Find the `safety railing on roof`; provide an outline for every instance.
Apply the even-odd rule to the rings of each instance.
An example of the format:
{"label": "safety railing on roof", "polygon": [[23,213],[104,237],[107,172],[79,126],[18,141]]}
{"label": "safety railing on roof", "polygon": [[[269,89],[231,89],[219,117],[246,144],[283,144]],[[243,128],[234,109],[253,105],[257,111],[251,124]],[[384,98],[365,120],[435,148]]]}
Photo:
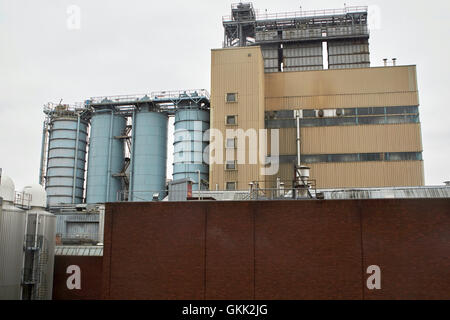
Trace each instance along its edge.
{"label": "safety railing on roof", "polygon": [[[260,13],[257,9],[256,14],[256,20],[268,20],[287,19],[307,17],[331,16],[334,15],[342,15],[350,13],[368,13],[368,6],[352,6],[341,9],[324,9],[320,10],[298,11],[293,12],[271,13]],[[222,17],[223,22],[229,21],[233,21],[232,15],[227,15]]]}
{"label": "safety railing on roof", "polygon": [[204,89],[193,89],[189,90],[167,91],[150,92],[152,93],[129,95],[122,95],[108,96],[92,97],[85,102],[88,104],[97,104],[106,103],[110,101],[114,103],[119,103],[135,101],[143,101],[150,100],[148,101],[169,100],[177,100],[185,98],[198,99],[203,98],[210,99],[210,95],[208,91]]}

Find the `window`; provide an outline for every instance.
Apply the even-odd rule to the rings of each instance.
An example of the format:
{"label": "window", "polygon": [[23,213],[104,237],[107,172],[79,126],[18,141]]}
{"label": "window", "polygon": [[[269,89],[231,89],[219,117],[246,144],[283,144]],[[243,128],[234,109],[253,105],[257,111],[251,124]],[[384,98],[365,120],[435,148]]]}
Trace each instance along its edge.
{"label": "window", "polygon": [[227,93],[226,96],[226,102],[229,103],[237,102],[237,93]]}
{"label": "window", "polygon": [[236,190],[236,182],[226,182],[226,190],[230,191],[235,190]]}
{"label": "window", "polygon": [[236,148],[236,139],[234,138],[230,138],[232,139],[226,139],[226,148],[228,148],[232,149]]}
{"label": "window", "polygon": [[226,125],[237,125],[237,116],[235,115],[230,115],[226,116]]}
{"label": "window", "polygon": [[226,170],[236,170],[236,161],[226,161]]}

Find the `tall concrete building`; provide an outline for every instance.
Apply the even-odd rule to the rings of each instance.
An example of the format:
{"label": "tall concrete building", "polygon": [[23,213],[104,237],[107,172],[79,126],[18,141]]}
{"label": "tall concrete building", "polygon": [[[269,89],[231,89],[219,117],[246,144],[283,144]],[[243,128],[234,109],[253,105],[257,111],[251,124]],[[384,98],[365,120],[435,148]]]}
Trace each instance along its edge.
{"label": "tall concrete building", "polygon": [[[223,133],[224,141],[223,146],[224,162],[210,164],[210,189],[248,189],[249,183],[258,181],[261,188],[274,188],[278,177],[288,188],[294,179],[294,167],[300,154],[301,164],[311,168],[310,175],[319,188],[403,186],[424,186],[424,177],[418,92],[415,65],[399,66],[395,63],[381,67],[370,67],[368,17],[367,7],[348,7],[344,9],[258,15],[250,3],[232,5],[232,15],[223,18],[224,32],[224,48],[212,50],[211,71],[211,127]],[[243,165],[236,161],[238,145],[235,139],[227,138],[227,129],[243,129],[268,130],[267,152],[271,153],[270,133],[278,128],[279,138],[279,170],[274,174],[262,174],[261,169],[264,165],[260,157],[249,159],[254,148],[261,148],[261,143],[250,143],[247,136],[246,161]]]}

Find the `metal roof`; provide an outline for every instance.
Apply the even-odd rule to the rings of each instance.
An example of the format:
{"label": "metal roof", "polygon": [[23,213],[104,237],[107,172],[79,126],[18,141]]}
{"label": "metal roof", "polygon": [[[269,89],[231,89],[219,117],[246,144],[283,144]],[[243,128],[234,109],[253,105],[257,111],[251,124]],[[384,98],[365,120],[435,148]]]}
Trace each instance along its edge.
{"label": "metal roof", "polygon": [[103,256],[103,246],[56,246],[55,249],[55,255],[62,256]]}
{"label": "metal roof", "polygon": [[450,187],[444,186],[423,186],[419,187],[394,187],[372,188],[354,188],[332,189],[325,189],[317,190],[317,192],[322,192],[324,195],[324,199],[376,199],[399,198],[450,198]]}

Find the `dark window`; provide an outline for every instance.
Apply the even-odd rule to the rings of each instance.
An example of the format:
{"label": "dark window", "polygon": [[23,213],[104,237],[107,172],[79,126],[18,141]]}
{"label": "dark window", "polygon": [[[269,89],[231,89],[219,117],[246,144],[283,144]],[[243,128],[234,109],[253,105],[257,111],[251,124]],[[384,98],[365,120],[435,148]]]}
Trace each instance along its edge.
{"label": "dark window", "polygon": [[226,96],[226,102],[236,102],[237,100],[237,94],[235,93],[227,93]]}
{"label": "dark window", "polygon": [[226,190],[232,191],[230,190],[236,190],[236,182],[226,182]]}
{"label": "dark window", "polygon": [[234,161],[227,161],[226,164],[226,170],[236,170],[236,162]]}
{"label": "dark window", "polygon": [[316,110],[303,110],[303,117],[306,118],[310,117],[314,117],[316,116],[315,111]]}
{"label": "dark window", "polygon": [[359,117],[358,119],[358,123],[361,124],[383,124],[386,122],[384,116],[372,116],[368,117]]}
{"label": "dark window", "polygon": [[230,115],[226,117],[226,124],[229,125],[235,125],[237,124],[236,117],[235,115]]}

